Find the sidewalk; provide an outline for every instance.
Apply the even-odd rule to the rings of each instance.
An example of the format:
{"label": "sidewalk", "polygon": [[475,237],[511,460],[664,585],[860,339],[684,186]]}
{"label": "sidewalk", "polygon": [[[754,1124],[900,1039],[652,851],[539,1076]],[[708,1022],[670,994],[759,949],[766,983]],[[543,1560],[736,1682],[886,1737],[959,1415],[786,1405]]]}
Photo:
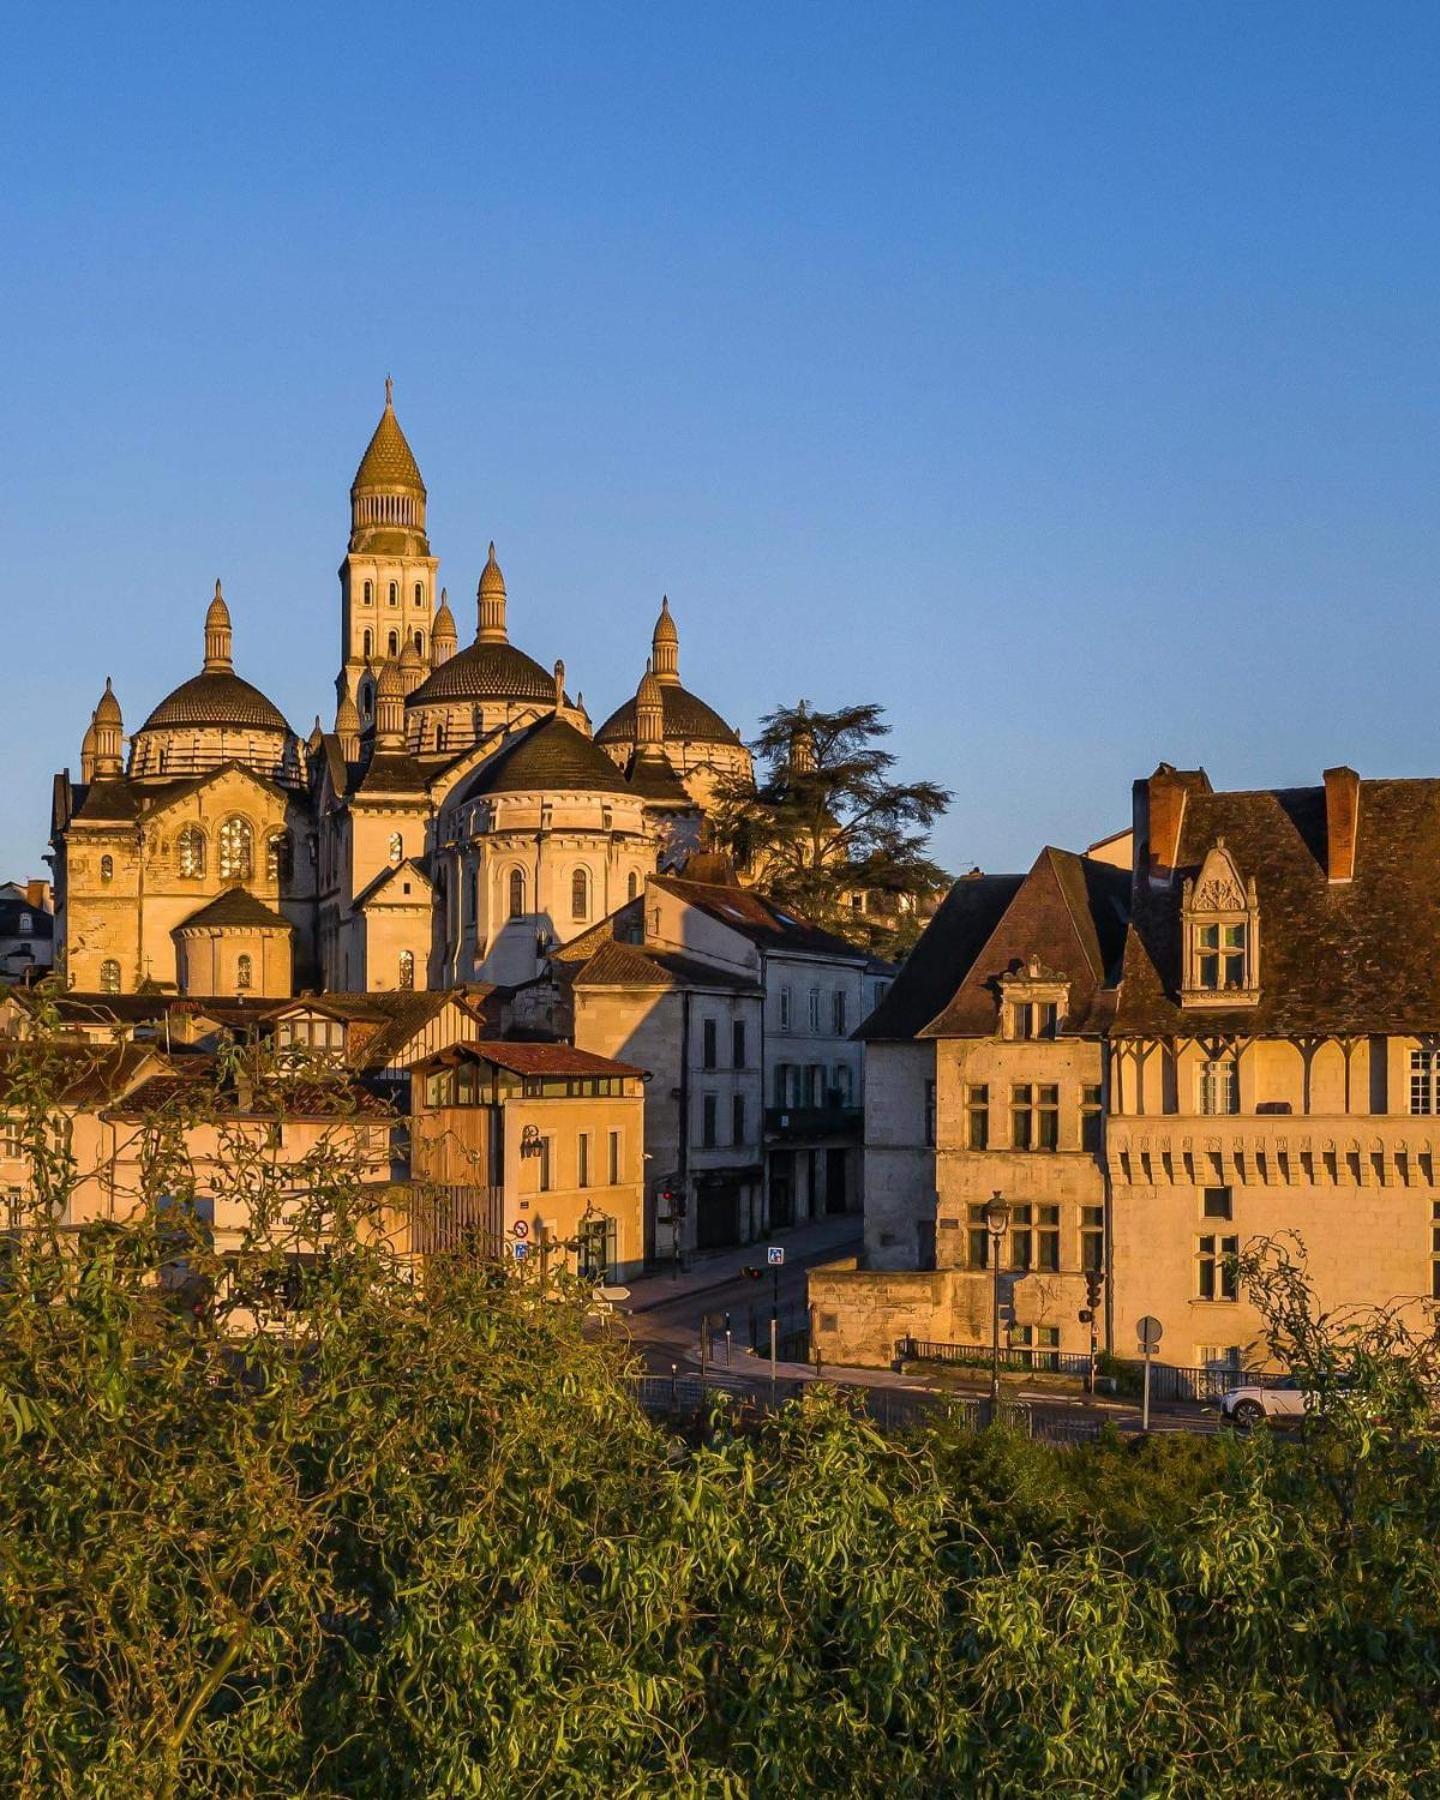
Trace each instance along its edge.
{"label": "sidewalk", "polygon": [[765,1267],[767,1243],[784,1246],[786,1270],[836,1259],[859,1251],[863,1237],[863,1222],[860,1214],[844,1214],[813,1221],[777,1232],[764,1242],[691,1255],[686,1268],[678,1274],[668,1269],[630,1281],[630,1299],[617,1306],[617,1312],[640,1314],[733,1283],[744,1265]]}

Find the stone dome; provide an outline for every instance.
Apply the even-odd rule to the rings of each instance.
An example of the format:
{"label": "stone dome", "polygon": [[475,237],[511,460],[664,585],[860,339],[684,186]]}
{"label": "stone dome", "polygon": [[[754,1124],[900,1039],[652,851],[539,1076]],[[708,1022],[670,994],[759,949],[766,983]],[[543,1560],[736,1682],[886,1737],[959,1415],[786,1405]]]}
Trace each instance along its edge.
{"label": "stone dome", "polygon": [[[664,719],[664,738],[668,741],[715,742],[735,746],[741,741],[736,731],[708,704],[677,683],[665,684],[657,680],[655,684],[660,688]],[[595,743],[634,743],[637,735],[636,698],[631,696],[601,725],[595,735]]]}
{"label": "stone dome", "polygon": [[552,707],[555,703],[555,676],[519,649],[505,642],[475,642],[447,659],[409,696],[408,706],[479,701],[539,702]]}
{"label": "stone dome", "polygon": [[171,728],[248,728],[290,733],[288,723],[275,705],[254,686],[231,671],[202,672],[183,683],[163,699],[144,722],[141,731]]}

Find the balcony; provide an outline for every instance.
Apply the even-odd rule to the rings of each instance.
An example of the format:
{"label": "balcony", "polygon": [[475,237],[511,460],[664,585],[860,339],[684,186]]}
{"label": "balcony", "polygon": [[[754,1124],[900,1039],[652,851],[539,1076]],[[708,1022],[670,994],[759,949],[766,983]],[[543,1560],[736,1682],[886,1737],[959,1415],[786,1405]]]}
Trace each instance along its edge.
{"label": "balcony", "polygon": [[840,1138],[858,1141],[863,1131],[863,1108],[843,1105],[827,1105],[818,1107],[804,1106],[767,1108],[765,1114],[765,1132],[767,1139],[782,1143],[797,1143],[814,1140]]}
{"label": "balcony", "polygon": [[1431,1186],[1440,1181],[1440,1116],[1252,1113],[1211,1116],[1181,1115],[1126,1116],[1111,1118],[1106,1130],[1106,1158],[1113,1182],[1124,1185]]}

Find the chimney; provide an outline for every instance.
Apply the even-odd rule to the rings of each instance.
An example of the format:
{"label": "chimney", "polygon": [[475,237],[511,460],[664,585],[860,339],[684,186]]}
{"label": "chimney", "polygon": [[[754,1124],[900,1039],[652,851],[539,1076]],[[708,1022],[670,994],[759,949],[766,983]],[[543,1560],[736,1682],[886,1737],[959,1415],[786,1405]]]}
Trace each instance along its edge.
{"label": "chimney", "polygon": [[1149,779],[1135,782],[1133,807],[1136,870],[1156,881],[1168,881],[1177,863],[1187,789],[1186,783],[1172,765],[1161,762]]}
{"label": "chimney", "polygon": [[1324,770],[1326,822],[1327,879],[1333,883],[1351,881],[1354,877],[1360,793],[1360,777],[1346,765]]}
{"label": "chimney", "polygon": [[29,879],[26,884],[26,903],[33,909],[46,912],[52,911],[50,881],[43,879]]}

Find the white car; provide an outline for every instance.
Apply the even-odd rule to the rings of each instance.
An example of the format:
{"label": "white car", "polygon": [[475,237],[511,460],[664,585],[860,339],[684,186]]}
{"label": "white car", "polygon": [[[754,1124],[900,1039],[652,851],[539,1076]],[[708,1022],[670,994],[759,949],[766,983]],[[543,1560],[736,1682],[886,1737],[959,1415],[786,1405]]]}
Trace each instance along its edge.
{"label": "white car", "polygon": [[[1247,1429],[1265,1423],[1287,1425],[1301,1423],[1308,1413],[1324,1410],[1325,1392],[1313,1386],[1305,1386],[1298,1377],[1291,1375],[1271,1385],[1242,1385],[1226,1393],[1218,1403],[1221,1419]],[[1344,1374],[1330,1378],[1326,1385],[1331,1393],[1350,1385]]]}

